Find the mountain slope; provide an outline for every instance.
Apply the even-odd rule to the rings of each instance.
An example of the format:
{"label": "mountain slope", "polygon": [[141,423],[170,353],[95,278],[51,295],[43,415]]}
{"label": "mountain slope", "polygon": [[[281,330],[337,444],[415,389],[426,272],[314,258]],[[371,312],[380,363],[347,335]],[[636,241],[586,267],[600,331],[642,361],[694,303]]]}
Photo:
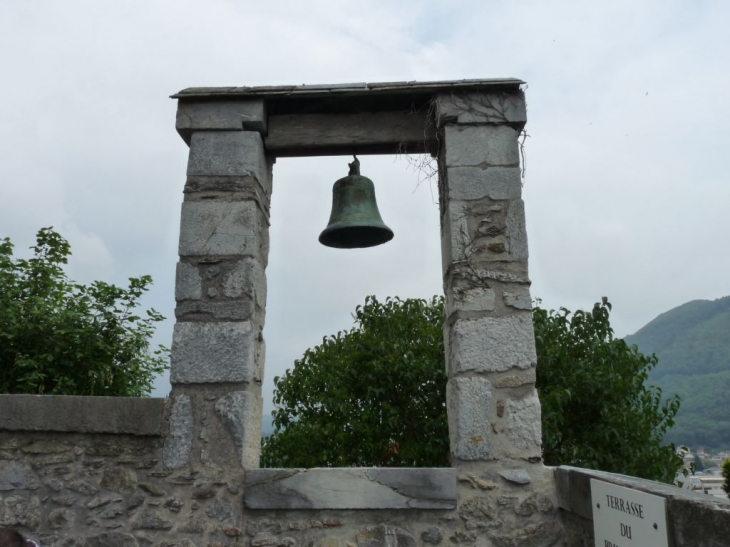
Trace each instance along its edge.
{"label": "mountain slope", "polygon": [[709,449],[730,449],[730,296],[711,301],[697,300],[686,303],[662,314],[631,336],[626,336],[627,343],[637,345],[642,353],[657,353],[660,365],[650,374],[649,382],[661,388],[667,396],[677,392],[683,400],[674,428],[666,435],[668,441],[693,447],[702,446]]}

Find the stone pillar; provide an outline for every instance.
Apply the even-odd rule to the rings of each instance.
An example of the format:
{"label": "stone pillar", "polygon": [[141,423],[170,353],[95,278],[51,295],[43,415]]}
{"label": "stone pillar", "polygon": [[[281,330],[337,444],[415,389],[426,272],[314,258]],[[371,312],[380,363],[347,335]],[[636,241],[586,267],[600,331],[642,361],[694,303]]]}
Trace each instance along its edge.
{"label": "stone pillar", "polygon": [[[269,247],[268,234],[271,187],[271,163],[266,156],[260,130],[265,128],[262,101],[248,101],[235,105],[211,103],[180,103],[178,110],[178,130],[190,146],[181,222],[175,297],[177,302],[171,359],[172,398],[169,435],[165,443],[164,462],[167,469],[191,465],[213,468],[258,467],[262,411],[261,388],[264,360],[263,330],[266,298],[265,270]],[[257,130],[249,131],[241,120],[241,111],[247,114],[246,122]]]}
{"label": "stone pillar", "polygon": [[444,94],[436,99],[436,118],[443,135],[439,158],[443,269],[445,296],[445,342],[448,379],[447,390],[451,459],[460,479],[460,513],[468,528],[476,506],[485,515],[492,539],[503,542],[527,535],[559,535],[559,529],[539,514],[552,512],[556,505],[551,472],[541,464],[541,424],[540,405],[535,387],[536,357],[529,288],[528,255],[520,164],[519,135],[526,120],[524,98],[521,92],[507,95],[498,93]]}

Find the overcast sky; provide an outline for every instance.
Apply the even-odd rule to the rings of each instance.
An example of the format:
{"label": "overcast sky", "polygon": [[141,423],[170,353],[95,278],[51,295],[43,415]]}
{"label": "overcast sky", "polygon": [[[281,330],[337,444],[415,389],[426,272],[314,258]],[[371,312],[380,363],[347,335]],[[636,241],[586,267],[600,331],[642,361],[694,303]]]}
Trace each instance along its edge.
{"label": "overcast sky", "polygon": [[[730,2],[661,0],[561,1],[530,0],[370,1],[196,1],[2,0],[0,10],[0,236],[9,236],[23,253],[40,227],[52,225],[70,240],[74,254],[68,274],[81,282],[97,279],[122,283],[129,277],[150,273],[156,282],[145,302],[168,316],[155,340],[170,345],[174,314],[174,274],[187,148],[174,129],[176,103],[167,96],[187,87],[518,77],[529,83],[525,185],[532,294],[549,307],[589,307],[604,294],[614,303],[613,324],[619,336],[632,333],[662,312],[692,299],[714,299],[730,294],[730,188],[728,172],[730,61]],[[347,158],[281,159],[275,164],[266,334],[267,352],[265,411],[270,412],[272,380],[325,335],[351,327],[351,312],[368,294],[428,297],[442,291],[436,189],[402,158],[363,156],[362,173],[374,180],[383,219],[397,234],[389,244],[368,250],[340,251],[321,247],[316,239],[329,217],[332,182],[347,174]],[[166,396],[170,383],[159,380],[154,395]]]}

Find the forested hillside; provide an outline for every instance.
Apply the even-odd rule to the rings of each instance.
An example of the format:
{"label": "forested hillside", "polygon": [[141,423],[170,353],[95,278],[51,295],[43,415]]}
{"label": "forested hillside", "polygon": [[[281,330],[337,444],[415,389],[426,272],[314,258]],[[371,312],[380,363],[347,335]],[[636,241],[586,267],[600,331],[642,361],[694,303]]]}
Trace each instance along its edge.
{"label": "forested hillside", "polygon": [[627,343],[637,345],[643,354],[657,353],[660,365],[650,374],[650,383],[661,387],[666,394],[679,393],[682,403],[673,429],[667,435],[668,441],[693,447],[703,446],[708,449],[730,449],[730,296],[711,301],[705,300],[691,301],[662,314],[631,336],[626,337]]}

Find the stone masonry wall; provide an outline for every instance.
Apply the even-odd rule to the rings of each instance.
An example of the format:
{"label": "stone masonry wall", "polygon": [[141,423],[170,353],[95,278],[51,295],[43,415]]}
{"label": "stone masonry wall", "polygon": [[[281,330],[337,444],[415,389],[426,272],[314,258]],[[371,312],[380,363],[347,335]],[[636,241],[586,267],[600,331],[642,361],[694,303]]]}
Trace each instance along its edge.
{"label": "stone masonry wall", "polygon": [[552,469],[544,467],[541,460],[541,426],[540,405],[535,386],[536,357],[529,288],[527,243],[518,140],[526,119],[523,92],[507,93],[440,94],[436,99],[435,120],[442,135],[439,162],[443,269],[446,300],[445,341],[448,379],[447,396],[452,464],[459,474],[459,516],[477,506],[484,516],[478,526],[467,521],[460,541],[498,545],[558,545],[563,532],[554,512],[556,496]]}

